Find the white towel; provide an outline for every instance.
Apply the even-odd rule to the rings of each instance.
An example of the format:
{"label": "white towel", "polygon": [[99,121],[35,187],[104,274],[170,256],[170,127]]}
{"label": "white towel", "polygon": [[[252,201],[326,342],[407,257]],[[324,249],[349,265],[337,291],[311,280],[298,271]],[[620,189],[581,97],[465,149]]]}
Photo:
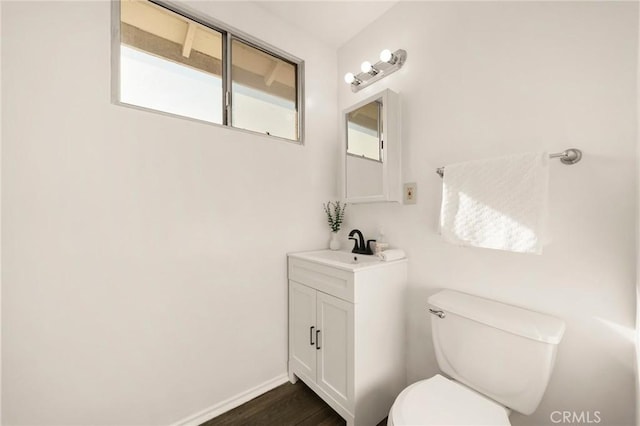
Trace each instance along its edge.
{"label": "white towel", "polygon": [[390,261],[402,259],[406,257],[406,255],[404,251],[400,249],[388,249],[390,250],[385,250],[381,252],[376,255],[383,261]]}
{"label": "white towel", "polygon": [[493,159],[466,162],[446,166],[443,181],[443,192],[440,223],[440,231],[445,240],[454,244],[529,253],[541,254],[545,239],[548,199],[548,153],[529,153]]}

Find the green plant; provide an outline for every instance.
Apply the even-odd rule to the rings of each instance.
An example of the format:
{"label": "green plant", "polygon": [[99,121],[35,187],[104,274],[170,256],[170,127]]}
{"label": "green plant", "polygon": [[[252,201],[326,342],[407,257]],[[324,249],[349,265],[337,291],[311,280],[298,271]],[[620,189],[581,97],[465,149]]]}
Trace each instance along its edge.
{"label": "green plant", "polygon": [[332,231],[333,232],[337,232],[340,230],[344,217],[345,211],[347,204],[339,201],[332,202],[330,201],[323,205],[324,209],[327,216],[327,221]]}

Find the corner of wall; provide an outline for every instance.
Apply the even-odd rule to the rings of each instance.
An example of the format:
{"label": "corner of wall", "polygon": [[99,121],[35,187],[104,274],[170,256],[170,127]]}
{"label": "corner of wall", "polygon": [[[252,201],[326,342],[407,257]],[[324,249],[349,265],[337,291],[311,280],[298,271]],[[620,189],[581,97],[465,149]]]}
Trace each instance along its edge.
{"label": "corner of wall", "polygon": [[[636,426],[640,426],[640,323],[640,25],[638,27],[638,39],[636,77],[636,169],[636,248],[636,317],[635,332],[636,336],[635,347],[635,353],[636,359],[634,364],[635,368],[635,391],[636,395],[635,402]],[[638,13],[638,22],[640,23],[640,7]]]}
{"label": "corner of wall", "polygon": [[[2,237],[1,229],[2,219],[1,211],[2,199],[1,181],[2,169],[1,163],[2,143],[2,50],[0,44],[0,318],[2,318],[2,265],[1,245]],[[0,326],[0,426],[3,424],[2,417],[2,340],[2,329]],[[0,2],[0,33],[1,35],[2,19],[2,2]],[[0,324],[3,322],[0,320]]]}

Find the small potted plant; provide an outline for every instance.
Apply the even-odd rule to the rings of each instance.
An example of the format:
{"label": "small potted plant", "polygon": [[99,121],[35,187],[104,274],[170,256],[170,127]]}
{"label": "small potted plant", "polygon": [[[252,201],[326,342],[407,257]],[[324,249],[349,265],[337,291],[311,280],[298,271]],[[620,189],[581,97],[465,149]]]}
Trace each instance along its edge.
{"label": "small potted plant", "polygon": [[346,203],[342,203],[339,201],[330,202],[330,201],[323,205],[327,217],[327,221],[331,230],[331,238],[329,246],[331,250],[339,250],[340,246],[340,243],[338,239],[338,235],[343,221],[346,207]]}

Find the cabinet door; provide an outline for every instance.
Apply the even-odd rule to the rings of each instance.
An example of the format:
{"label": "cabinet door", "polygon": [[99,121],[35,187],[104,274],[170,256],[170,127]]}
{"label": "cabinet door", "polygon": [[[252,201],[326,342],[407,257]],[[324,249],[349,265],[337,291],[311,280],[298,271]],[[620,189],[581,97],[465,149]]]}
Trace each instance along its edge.
{"label": "cabinet door", "polygon": [[317,368],[316,355],[316,290],[290,280],[289,297],[289,358],[294,370],[297,375],[305,376],[313,381],[316,381],[316,372]]}
{"label": "cabinet door", "polygon": [[354,363],[354,305],[350,303],[318,291],[317,296],[317,326],[321,333],[318,337],[320,348],[317,354],[318,358],[318,368],[316,382],[320,387],[344,407],[353,410],[354,383],[353,379]]}

